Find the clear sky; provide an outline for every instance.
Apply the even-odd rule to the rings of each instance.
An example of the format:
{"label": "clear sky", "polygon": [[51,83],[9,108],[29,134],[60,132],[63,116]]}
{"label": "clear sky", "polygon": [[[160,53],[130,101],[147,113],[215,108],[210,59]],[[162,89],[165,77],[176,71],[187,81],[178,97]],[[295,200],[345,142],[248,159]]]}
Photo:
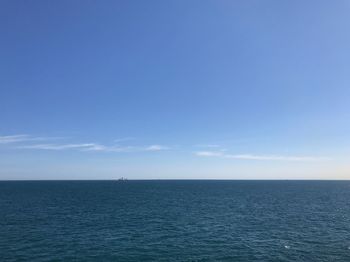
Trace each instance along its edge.
{"label": "clear sky", "polygon": [[162,178],[273,179],[350,179],[350,4],[349,0],[323,1],[259,1],[188,0],[150,1],[27,1],[1,0],[0,5],[0,179],[107,179],[125,176],[132,179]]}

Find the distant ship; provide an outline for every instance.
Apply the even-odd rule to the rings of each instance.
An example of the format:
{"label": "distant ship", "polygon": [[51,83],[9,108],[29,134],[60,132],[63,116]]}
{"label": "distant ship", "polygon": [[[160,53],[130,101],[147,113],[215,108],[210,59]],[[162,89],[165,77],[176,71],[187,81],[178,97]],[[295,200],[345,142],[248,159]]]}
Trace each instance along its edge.
{"label": "distant ship", "polygon": [[120,178],[116,180],[119,182],[123,182],[129,180],[127,178],[123,177]]}

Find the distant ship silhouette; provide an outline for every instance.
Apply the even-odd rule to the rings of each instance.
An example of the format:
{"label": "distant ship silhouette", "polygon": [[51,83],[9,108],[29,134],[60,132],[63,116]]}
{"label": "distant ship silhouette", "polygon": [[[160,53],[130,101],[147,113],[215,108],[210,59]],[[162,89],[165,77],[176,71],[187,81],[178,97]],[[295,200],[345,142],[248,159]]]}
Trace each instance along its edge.
{"label": "distant ship silhouette", "polygon": [[117,179],[117,181],[127,181],[128,179],[124,177],[120,177],[122,178]]}

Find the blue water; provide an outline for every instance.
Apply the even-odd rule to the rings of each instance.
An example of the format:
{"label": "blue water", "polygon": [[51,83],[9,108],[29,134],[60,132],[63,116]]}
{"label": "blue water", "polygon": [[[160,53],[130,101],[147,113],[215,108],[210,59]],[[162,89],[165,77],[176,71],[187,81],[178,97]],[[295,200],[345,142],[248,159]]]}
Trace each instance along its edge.
{"label": "blue water", "polygon": [[129,181],[125,182],[103,181],[75,181],[31,182],[0,182],[0,261],[350,261],[350,182],[337,181]]}

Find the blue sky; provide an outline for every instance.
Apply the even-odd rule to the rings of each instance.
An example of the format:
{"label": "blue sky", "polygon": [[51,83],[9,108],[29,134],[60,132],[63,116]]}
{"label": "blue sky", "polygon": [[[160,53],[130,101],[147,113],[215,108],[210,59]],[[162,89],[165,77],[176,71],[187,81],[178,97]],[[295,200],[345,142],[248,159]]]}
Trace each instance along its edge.
{"label": "blue sky", "polygon": [[0,179],[108,179],[123,176],[136,179],[159,178],[278,179],[350,179],[350,77],[350,30],[350,1],[101,1],[4,1],[0,5]]}

